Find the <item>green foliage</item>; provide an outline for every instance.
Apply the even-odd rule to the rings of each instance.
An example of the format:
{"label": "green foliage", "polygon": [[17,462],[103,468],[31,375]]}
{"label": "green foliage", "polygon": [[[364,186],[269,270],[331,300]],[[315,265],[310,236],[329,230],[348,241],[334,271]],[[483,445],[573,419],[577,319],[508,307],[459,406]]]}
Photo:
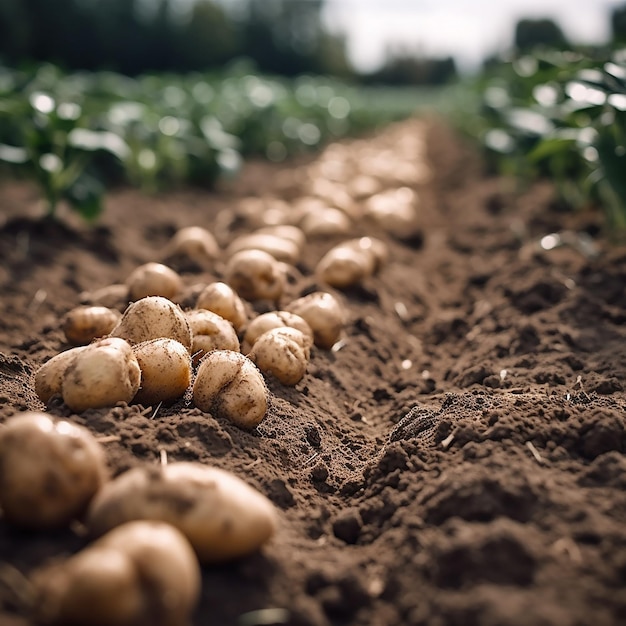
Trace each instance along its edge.
{"label": "green foliage", "polygon": [[573,208],[596,203],[603,207],[612,226],[626,228],[626,182],[624,175],[626,163],[626,51],[618,50],[611,53],[596,50],[592,53],[535,49],[533,53],[493,64],[481,78],[478,86],[482,96],[480,109],[467,125],[481,139],[490,165],[495,171],[513,175],[524,181],[537,176],[548,176],[556,185],[562,198]]}
{"label": "green foliage", "polygon": [[31,73],[0,69],[0,167],[38,180],[51,214],[62,199],[89,220],[100,214],[103,189],[111,184],[128,183],[150,192],[177,185],[188,184],[211,186],[218,178],[237,174],[243,159],[254,154],[278,161],[294,153],[313,150],[330,140],[360,132],[413,113],[419,97],[411,97],[397,103],[393,110],[372,106],[371,94],[333,80],[306,76],[289,81],[255,75],[247,65],[237,65],[224,75],[196,74],[183,76],[147,75],[134,79],[110,72],[65,74],[48,64]]}

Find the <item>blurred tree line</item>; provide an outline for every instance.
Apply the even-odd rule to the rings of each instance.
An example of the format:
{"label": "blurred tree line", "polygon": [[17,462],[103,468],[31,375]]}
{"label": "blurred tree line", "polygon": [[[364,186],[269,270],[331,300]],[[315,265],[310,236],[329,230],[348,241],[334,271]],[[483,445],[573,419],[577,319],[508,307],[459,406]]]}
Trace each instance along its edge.
{"label": "blurred tree line", "polygon": [[456,77],[455,61],[412,57],[408,55],[391,55],[382,69],[366,77],[357,75],[347,57],[345,37],[325,31],[322,21],[323,0],[240,0],[227,6],[216,0],[0,0],[0,60],[13,66],[29,63],[52,62],[67,70],[110,70],[130,75],[153,71],[182,72],[218,69],[232,60],[244,57],[252,59],[259,72],[289,76],[306,73],[334,75],[346,79],[393,84],[440,84]]}

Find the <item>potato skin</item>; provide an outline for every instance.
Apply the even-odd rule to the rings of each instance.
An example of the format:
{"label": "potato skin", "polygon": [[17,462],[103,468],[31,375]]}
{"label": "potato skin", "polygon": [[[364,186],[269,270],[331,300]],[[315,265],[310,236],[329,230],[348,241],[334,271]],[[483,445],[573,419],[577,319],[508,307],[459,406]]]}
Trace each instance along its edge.
{"label": "potato skin", "polygon": [[109,337],[89,345],[74,358],[66,369],[63,379],[61,391],[64,403],[73,411],[81,412],[89,408],[98,408],[112,406],[119,402],[130,402],[139,389],[141,374],[138,362],[133,353],[130,344],[121,338]]}
{"label": "potato skin", "polygon": [[121,317],[121,314],[115,309],[99,306],[79,306],[69,311],[63,319],[61,327],[69,344],[78,346],[87,344],[94,339],[102,337],[110,333]]}
{"label": "potato skin", "polygon": [[154,339],[165,337],[177,340],[184,345],[187,349],[191,349],[191,330],[183,312],[179,307],[166,298],[159,296],[148,296],[130,304],[125,311],[120,321],[111,332],[109,336],[123,338],[131,344],[135,344]]}
{"label": "potato skin", "polygon": [[265,417],[269,403],[269,395],[263,376],[254,363],[247,357],[240,353],[227,350],[215,350],[206,355],[202,360],[198,368],[193,386],[193,400],[196,407],[205,412],[213,412],[216,416],[226,418],[243,429],[250,430],[256,427]]}
{"label": "potato skin", "polygon": [[168,404],[173,402],[182,397],[191,383],[192,374],[191,357],[186,347],[176,340],[165,338],[160,338],[134,345],[132,350],[141,370],[141,384],[133,400],[146,405],[152,405],[161,402]]}
{"label": "potato skin", "polygon": [[216,563],[242,557],[259,549],[274,534],[277,524],[277,515],[274,505],[262,494],[232,473],[213,467],[191,462],[176,462],[161,467],[145,466],[130,469],[106,486],[93,502],[88,515],[88,529],[95,537],[118,525],[134,519],[151,519],[164,521],[179,529],[188,539],[202,563]]}
{"label": "potato skin", "polygon": [[231,286],[221,281],[217,281],[210,284],[205,287],[198,296],[196,303],[196,308],[200,310],[209,310],[219,315],[232,323],[237,332],[247,323],[247,316],[243,302],[240,297]]}
{"label": "potato skin", "polygon": [[226,282],[243,298],[250,301],[266,299],[276,301],[281,297],[286,283],[286,277],[282,266],[270,253],[257,249],[244,249],[233,254],[227,263],[225,270]]}
{"label": "potato skin", "polygon": [[221,349],[240,351],[240,342],[232,322],[213,312],[206,309],[197,309],[186,312],[186,316],[192,331],[192,341],[191,352],[194,366],[198,365],[203,356],[212,350]]}
{"label": "potato skin", "polygon": [[284,308],[289,311],[299,315],[307,321],[313,332],[315,345],[323,349],[330,349],[340,337],[345,321],[344,310],[338,299],[328,292],[317,291],[295,300]]}
{"label": "potato skin", "polygon": [[57,394],[61,394],[63,378],[68,367],[74,359],[81,351],[85,350],[87,346],[79,346],[65,351],[58,354],[53,357],[40,366],[35,373],[34,380],[34,386],[36,394],[43,403],[47,404],[52,397]]}
{"label": "potato skin", "polygon": [[179,275],[171,268],[163,264],[155,262],[150,262],[136,268],[128,277],[126,281],[128,288],[130,299],[135,301],[150,296],[161,296],[171,300],[179,294],[182,289],[182,281]]}
{"label": "potato skin", "polygon": [[197,559],[187,539],[173,526],[157,521],[132,521],[116,528],[82,551],[65,561],[41,569],[32,577],[37,596],[36,622],[48,626],[175,626],[186,625],[198,600],[200,589],[200,573]]}
{"label": "potato skin", "polygon": [[0,431],[0,505],[7,520],[18,526],[31,529],[47,529],[64,527],[83,514],[94,495],[109,478],[104,452],[88,430],[78,425],[62,420],[57,421],[47,414],[38,412],[27,412],[11,418]]}
{"label": "potato skin", "polygon": [[259,315],[250,322],[246,328],[242,344],[242,351],[247,354],[251,348],[259,337],[264,333],[275,328],[279,328],[288,327],[295,328],[310,338],[312,344],[313,338],[313,331],[307,322],[300,316],[290,312],[281,310],[277,311],[272,311]]}

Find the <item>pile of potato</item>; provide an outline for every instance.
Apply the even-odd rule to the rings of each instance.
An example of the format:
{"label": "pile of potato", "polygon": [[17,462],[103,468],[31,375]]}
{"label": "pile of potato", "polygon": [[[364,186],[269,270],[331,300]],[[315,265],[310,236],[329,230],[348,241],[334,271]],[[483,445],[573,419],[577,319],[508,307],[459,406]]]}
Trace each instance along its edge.
{"label": "pile of potato", "polygon": [[39,412],[28,412],[16,415],[0,428],[0,507],[7,522],[19,527],[40,531],[63,528],[78,520],[82,521],[92,542],[72,557],[43,567],[34,573],[31,580],[34,619],[38,623],[53,626],[91,625],[110,626],[174,626],[187,623],[199,597],[201,576],[200,564],[217,563],[244,556],[259,549],[275,532],[278,519],[276,510],[268,499],[234,474],[199,463],[167,463],[160,466],[138,466],[111,480],[102,447],[86,428]]}

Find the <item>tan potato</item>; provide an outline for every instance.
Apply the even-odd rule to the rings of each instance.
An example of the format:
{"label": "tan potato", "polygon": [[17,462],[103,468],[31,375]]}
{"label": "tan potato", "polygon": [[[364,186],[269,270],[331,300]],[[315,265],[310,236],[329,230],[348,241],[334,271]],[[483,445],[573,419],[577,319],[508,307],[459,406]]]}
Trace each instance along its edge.
{"label": "tan potato", "polygon": [[412,238],[419,230],[417,210],[418,198],[416,192],[406,186],[382,192],[370,197],[365,203],[365,215],[374,220],[376,224],[397,239],[403,240]]}
{"label": "tan potato", "polygon": [[187,539],[173,526],[157,521],[133,521],[116,528],[93,544],[67,560],[39,569],[33,577],[33,585],[36,592],[36,622],[48,626],[181,626],[188,623],[199,597],[201,578],[198,561]]}
{"label": "tan potato", "polygon": [[61,327],[68,342],[74,345],[85,345],[91,342],[93,339],[100,338],[110,333],[122,316],[118,310],[100,306],[79,306],[69,311],[65,316],[62,322]]}
{"label": "tan potato", "polygon": [[243,302],[239,296],[232,287],[223,282],[218,281],[207,285],[201,292],[198,297],[196,304],[196,309],[205,309],[214,312],[232,323],[237,332],[247,323],[247,316]]}
{"label": "tan potato", "polygon": [[255,232],[259,234],[266,234],[273,235],[282,239],[291,241],[297,247],[298,251],[302,251],[306,242],[306,238],[302,230],[296,226],[288,224],[274,224],[258,228]]}
{"label": "tan potato", "polygon": [[67,421],[57,420],[44,413],[36,412],[26,412],[9,419],[0,430],[0,506],[7,521],[25,528],[34,529],[47,529],[64,527],[83,514],[92,498],[108,478],[104,452],[87,429]]}
{"label": "tan potato", "polygon": [[264,374],[272,375],[285,385],[295,386],[305,375],[310,357],[311,338],[295,328],[283,327],[269,330],[257,338],[248,356]]}
{"label": "tan potato", "polygon": [[88,346],[81,346],[67,350],[56,355],[39,367],[35,373],[34,380],[35,391],[40,400],[46,405],[54,395],[61,394],[62,384],[66,369],[79,352],[84,350]]}
{"label": "tan potato", "polygon": [[341,303],[330,293],[318,291],[302,297],[290,303],[285,309],[300,316],[307,321],[313,332],[315,345],[324,349],[329,349],[339,340],[345,321],[345,314]]}
{"label": "tan potato", "polygon": [[310,338],[311,342],[313,341],[313,331],[307,322],[300,316],[288,311],[279,310],[265,313],[258,316],[251,321],[247,327],[243,338],[242,351],[247,354],[259,336],[266,332],[275,328],[287,327],[296,328]]}
{"label": "tan potato", "polygon": [[373,237],[361,237],[354,239],[348,240],[339,245],[353,249],[366,252],[372,259],[373,263],[372,274],[380,270],[382,266],[386,264],[389,258],[389,250],[387,244],[380,239]]}
{"label": "tan potato", "polygon": [[132,350],[141,370],[141,385],[132,401],[148,405],[154,405],[162,402],[167,404],[173,402],[182,397],[191,384],[192,372],[191,357],[187,348],[177,341],[169,338],[160,338],[134,345]]}
{"label": "tan potato", "polygon": [[79,297],[80,304],[95,306],[101,306],[112,309],[123,311],[128,305],[130,299],[128,286],[124,284],[113,284],[101,288],[91,292],[82,292]]}
{"label": "tan potato", "polygon": [[234,254],[229,260],[225,269],[225,280],[242,298],[252,301],[265,299],[275,301],[281,297],[286,283],[286,276],[282,265],[270,254],[261,250],[243,250]]}
{"label": "tan potato", "polygon": [[333,287],[341,289],[360,283],[363,279],[372,274],[374,267],[374,260],[372,255],[366,251],[339,245],[329,250],[318,262],[315,273],[319,280]]}
{"label": "tan potato", "polygon": [[266,497],[232,473],[216,468],[193,462],[178,462],[160,466],[136,467],[122,474],[100,491],[89,511],[87,525],[92,534],[99,535],[119,525],[134,519],[151,519],[166,522],[180,530],[190,542],[202,563],[212,563],[238,558],[256,551],[274,534],[277,524],[277,514],[274,506]]}
{"label": "tan potato", "polygon": [[204,355],[213,350],[225,350],[240,351],[240,342],[232,323],[214,312],[202,308],[186,312],[186,316],[192,330],[192,345],[191,350],[194,366],[197,366]]}
{"label": "tan potato", "polygon": [[300,226],[307,238],[317,238],[335,236],[348,235],[352,229],[352,223],[347,214],[339,209],[329,207],[325,207],[320,210],[311,211],[304,216],[300,224]]}
{"label": "tan potato", "polygon": [[299,246],[291,240],[274,234],[257,232],[240,236],[234,240],[226,250],[226,254],[228,258],[243,250],[261,250],[269,254],[277,260],[294,265],[298,262],[301,250]]}
{"label": "tan potato", "polygon": [[192,261],[201,267],[208,268],[212,267],[214,262],[220,255],[220,248],[213,234],[206,229],[198,226],[192,226],[179,229],[172,238],[166,248],[165,253],[165,258],[183,257]]}
{"label": "tan potato", "polygon": [[126,283],[128,287],[130,299],[134,301],[150,296],[161,296],[171,300],[179,294],[182,289],[182,281],[178,273],[169,267],[163,264],[154,262],[150,262],[136,268],[127,278]]}
{"label": "tan potato", "polygon": [[227,350],[216,350],[207,354],[200,363],[193,386],[193,403],[201,410],[229,420],[241,428],[248,430],[255,428],[266,415],[269,402],[269,394],[261,373],[252,361],[240,353]]}
{"label": "tan potato", "polygon": [[159,296],[149,296],[136,301],[129,305],[116,327],[111,331],[110,336],[123,338],[131,344],[135,344],[150,340],[164,337],[176,340],[183,344],[187,349],[191,349],[191,331],[185,315],[179,307],[166,298]]}
{"label": "tan potato", "polygon": [[61,392],[65,404],[75,412],[81,412],[87,409],[112,406],[119,402],[130,402],[139,389],[141,374],[140,368],[129,343],[118,337],[109,337],[86,346],[70,363],[64,373]]}

